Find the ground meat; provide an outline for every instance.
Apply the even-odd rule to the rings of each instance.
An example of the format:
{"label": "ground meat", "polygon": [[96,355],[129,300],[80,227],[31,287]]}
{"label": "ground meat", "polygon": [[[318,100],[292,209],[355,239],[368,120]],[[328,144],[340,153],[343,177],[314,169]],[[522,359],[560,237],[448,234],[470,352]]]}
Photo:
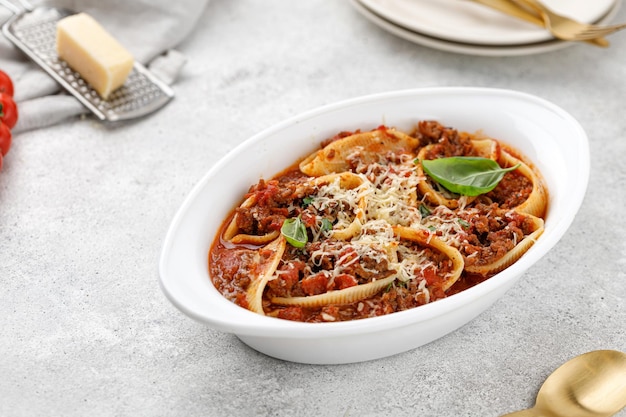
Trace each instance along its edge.
{"label": "ground meat", "polygon": [[[478,206],[484,214],[478,214],[467,219],[471,225],[467,233],[467,237],[460,249],[465,258],[466,266],[475,265],[486,265],[503,256],[508,252],[528,234],[532,232],[533,228],[532,221],[526,217],[513,212],[497,209],[497,205],[493,204],[489,206]],[[486,216],[491,210],[498,214]]]}
{"label": "ground meat", "polygon": [[252,210],[248,209],[236,208],[235,212],[236,214],[236,224],[242,233],[249,234],[254,234],[255,230],[256,221],[255,223],[255,217]]}
{"label": "ground meat", "polygon": [[460,133],[454,129],[445,127],[436,121],[421,121],[418,126],[414,136],[418,137],[423,145],[433,145],[425,155],[425,159],[432,159],[456,156],[465,156],[476,155],[476,151],[471,143],[470,136],[464,133]]}
{"label": "ground meat", "polygon": [[339,309],[338,306],[330,305],[331,306],[326,306],[322,307],[320,315],[322,320],[325,321],[336,321],[340,318],[341,314]]}
{"label": "ground meat", "polygon": [[[296,165],[270,180],[261,180],[250,188],[245,197],[252,202],[251,207],[240,207],[235,210],[238,233],[261,235],[280,230],[285,220],[299,216],[308,231],[309,242],[302,248],[287,243],[278,268],[268,282],[263,295],[263,306],[267,315],[289,320],[308,322],[327,322],[360,319],[410,309],[461,291],[489,278],[466,270],[450,289],[447,281],[454,263],[441,252],[413,242],[396,241],[399,259],[388,257],[395,254],[376,243],[363,247],[363,240],[341,241],[330,238],[331,233],[319,229],[323,219],[334,223],[339,211],[353,210],[337,200],[310,203],[306,197],[314,197],[318,191]],[[511,210],[527,200],[532,190],[532,181],[515,171],[507,174],[493,190],[474,199],[464,199],[458,209],[429,207],[435,225],[440,221],[447,223],[441,228],[432,225],[432,235],[450,237],[462,254],[467,266],[490,263],[506,254],[536,227],[535,221]],[[209,268],[216,287],[225,297],[244,307],[248,307],[247,289],[253,278],[261,273],[272,255],[271,250],[217,240],[210,251]],[[375,145],[380,145],[379,151],[366,153],[353,146],[344,162],[358,174],[364,174],[376,186],[397,179],[393,177],[417,156],[419,149],[389,150],[381,138]],[[411,135],[419,140],[419,148],[430,144],[426,159],[454,156],[477,156],[478,152],[472,145],[473,136],[447,127],[435,121],[421,121]],[[367,284],[396,274],[401,271],[396,280],[371,297],[353,303],[318,307],[283,306],[271,303],[274,297],[307,297]],[[413,258],[412,251],[428,261],[414,266],[412,271],[398,269],[413,265],[408,261],[400,268],[396,262],[406,256]],[[358,132],[341,132],[323,142],[324,146]],[[430,204],[420,190],[412,189],[417,205]],[[378,127],[377,137],[383,136],[387,127]],[[386,248],[395,247],[384,242],[389,238],[380,236]],[[379,231],[370,232],[364,227],[365,233],[376,235]],[[423,213],[426,223],[429,213]]]}
{"label": "ground meat", "polygon": [[236,298],[240,295],[245,295],[245,291],[251,282],[248,270],[253,262],[254,255],[252,251],[245,249],[239,249],[231,251],[222,251],[214,252],[211,257],[210,268],[211,274],[215,277],[214,281],[216,288],[232,301],[234,301],[241,305],[241,303],[245,297],[241,298]]}
{"label": "ground meat", "polygon": [[262,234],[274,231],[279,231],[281,228],[284,222],[290,215],[289,211],[287,209],[279,208],[277,209],[272,209],[262,215],[257,215],[257,230]]}
{"label": "ground meat", "polygon": [[[323,254],[323,255],[316,257],[314,261],[316,269],[323,270],[330,270],[334,269],[334,265],[335,259],[329,255]],[[309,253],[313,253],[321,248],[321,242],[317,242],[307,246],[307,250]]]}
{"label": "ground meat", "polygon": [[305,267],[305,263],[297,260],[283,265],[278,269],[276,278],[269,281],[267,285],[272,294],[273,297],[286,297],[290,295],[295,285],[299,282],[302,272]]}
{"label": "ground meat", "polygon": [[388,262],[386,258],[382,259],[375,257],[373,253],[366,253],[361,256],[360,262],[363,267],[370,270],[374,270],[380,272],[384,271],[388,269]]}
{"label": "ground meat", "polygon": [[490,220],[487,216],[483,215],[481,215],[473,218],[471,223],[473,227],[476,234],[481,234],[488,233],[490,229],[489,226]]}
{"label": "ground meat", "polygon": [[278,318],[295,321],[304,321],[305,318],[304,313],[302,308],[298,306],[291,306],[286,308],[278,310]]}
{"label": "ground meat", "polygon": [[[300,214],[303,198],[313,193],[314,187],[308,184],[307,177],[298,170],[294,170],[285,173],[277,179],[267,181],[262,179],[256,184],[251,187],[245,197],[254,199],[254,204],[250,207],[239,207],[235,209],[237,226],[242,234],[260,235],[279,230],[286,219]],[[295,200],[298,204],[293,204]]]}
{"label": "ground meat", "polygon": [[492,201],[498,203],[501,208],[510,208],[518,206],[527,200],[532,191],[533,185],[531,180],[515,171],[506,174],[497,186],[490,192],[484,195]]}
{"label": "ground meat", "polygon": [[425,145],[438,142],[440,138],[444,135],[445,127],[438,122],[434,121],[420,121],[417,126],[416,133],[415,131],[414,135],[421,139],[423,145]]}

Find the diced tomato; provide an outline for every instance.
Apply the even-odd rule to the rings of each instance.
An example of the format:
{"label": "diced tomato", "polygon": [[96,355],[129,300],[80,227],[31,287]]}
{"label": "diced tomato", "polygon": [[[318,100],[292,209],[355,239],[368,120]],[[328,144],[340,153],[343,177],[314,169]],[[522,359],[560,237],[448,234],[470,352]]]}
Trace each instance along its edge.
{"label": "diced tomato", "polygon": [[311,212],[304,210],[306,211],[303,211],[301,216],[301,220],[305,226],[305,227],[309,228],[314,227],[317,221],[317,217],[313,214]]}
{"label": "diced tomato", "polygon": [[432,285],[440,281],[441,281],[441,279],[437,274],[435,268],[431,267],[426,267],[422,272],[423,275],[428,285]]}
{"label": "diced tomato", "polygon": [[[298,282],[299,278],[299,269],[296,269],[298,268],[292,266],[292,267],[285,269],[285,272],[281,272],[280,276],[279,274],[279,279],[283,280],[285,282],[285,286],[290,289],[291,288],[292,288],[294,284]],[[294,264],[289,264],[292,265]]]}
{"label": "diced tomato", "polygon": [[334,287],[339,290],[355,286],[359,283],[358,282],[354,276],[347,274],[341,274],[334,278]]}
{"label": "diced tomato", "polygon": [[329,279],[327,272],[323,271],[306,278],[301,281],[302,290],[303,290],[305,294],[310,296],[320,294],[327,292],[327,287]]}
{"label": "diced tomato", "polygon": [[257,197],[257,205],[262,206],[266,206],[271,201],[274,196],[278,194],[279,190],[277,181],[273,180],[266,182],[266,186],[263,190],[258,192]]}

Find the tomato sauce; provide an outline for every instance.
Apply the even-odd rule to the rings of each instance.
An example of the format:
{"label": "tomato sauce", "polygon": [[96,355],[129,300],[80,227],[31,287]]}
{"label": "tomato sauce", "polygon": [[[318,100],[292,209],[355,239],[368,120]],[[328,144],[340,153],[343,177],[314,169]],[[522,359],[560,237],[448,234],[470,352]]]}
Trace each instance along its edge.
{"label": "tomato sauce", "polygon": [[[262,277],[275,252],[265,246],[283,238],[285,220],[298,220],[298,227],[304,228],[306,239],[300,247],[288,239],[283,252],[262,289],[262,313],[282,319],[309,322],[327,322],[362,319],[414,308],[458,293],[479,284],[499,271],[483,268],[511,254],[521,241],[537,232],[541,219],[517,209],[536,194],[538,173],[527,163],[536,176],[529,176],[518,170],[507,172],[492,190],[475,198],[463,199],[447,191],[445,196],[459,199],[458,207],[449,208],[435,203],[411,181],[428,181],[432,185],[433,179],[416,177],[413,160],[421,149],[428,149],[425,155],[432,159],[453,156],[474,156],[482,154],[474,136],[445,127],[438,122],[420,122],[411,136],[415,141],[414,149],[391,152],[385,151],[385,141],[378,140],[370,149],[376,154],[375,158],[356,148],[348,157],[351,177],[363,182],[359,187],[342,187],[339,182],[320,186],[296,164],[268,180],[260,179],[243,197],[242,204],[234,209],[211,246],[208,256],[208,268],[215,287],[228,299],[244,308],[252,308],[255,295],[251,284]],[[411,241],[388,235],[398,225],[425,231],[434,239],[439,239],[462,257],[463,269],[450,287],[449,282],[457,267],[449,251],[442,251],[426,242]],[[322,302],[318,305],[294,305],[281,303],[303,300],[332,299],[325,297],[371,287],[390,281],[372,294],[343,302]],[[323,142],[323,147],[349,139],[361,131],[340,133]],[[520,159],[520,154],[494,140],[492,147],[496,159],[505,151]],[[351,239],[337,238],[334,232],[339,229],[344,232],[357,225]],[[536,216],[544,216],[547,198],[544,190],[542,204]],[[240,243],[226,237],[232,229],[237,231]],[[392,197],[398,200],[397,207],[384,205]],[[386,127],[378,127],[378,133],[389,134]]]}

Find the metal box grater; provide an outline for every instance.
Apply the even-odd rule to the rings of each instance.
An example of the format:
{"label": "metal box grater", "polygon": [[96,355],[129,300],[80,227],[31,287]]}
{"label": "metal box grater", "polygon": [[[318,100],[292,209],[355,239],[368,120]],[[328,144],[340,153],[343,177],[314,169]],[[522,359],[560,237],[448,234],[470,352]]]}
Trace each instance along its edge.
{"label": "metal box grater", "polygon": [[136,62],[124,85],[115,91],[105,100],[76,72],[56,55],[56,25],[59,20],[76,12],[64,9],[45,7],[38,7],[30,10],[21,11],[10,18],[2,27],[4,35],[91,111],[101,120],[112,121],[128,120],[148,115],[165,105],[174,95],[172,89],[153,75],[142,65]]}

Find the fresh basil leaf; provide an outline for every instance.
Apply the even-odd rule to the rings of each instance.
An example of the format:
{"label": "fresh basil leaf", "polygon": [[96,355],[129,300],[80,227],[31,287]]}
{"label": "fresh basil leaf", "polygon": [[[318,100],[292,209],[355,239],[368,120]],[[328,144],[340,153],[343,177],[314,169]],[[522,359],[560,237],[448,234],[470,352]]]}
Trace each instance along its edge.
{"label": "fresh basil leaf", "polygon": [[308,236],[306,227],[301,220],[300,215],[296,218],[286,219],[283,224],[281,228],[281,234],[284,236],[288,243],[297,248],[303,248],[306,244],[308,240]]}
{"label": "fresh basil leaf", "polygon": [[507,168],[500,167],[497,162],[489,158],[477,157],[460,157],[452,157],[421,161],[424,171],[434,180],[450,191],[459,194],[469,196],[477,196],[493,190],[502,179],[506,173],[514,170],[518,168],[520,164]]}
{"label": "fresh basil leaf", "polygon": [[302,201],[304,206],[306,206],[310,205],[313,201],[314,200],[313,197],[309,196],[305,197],[304,197]]}
{"label": "fresh basil leaf", "polygon": [[431,210],[425,205],[424,204],[420,204],[419,209],[420,215],[421,213],[422,218],[429,216],[431,214]]}
{"label": "fresh basil leaf", "polygon": [[470,227],[470,223],[465,220],[461,218],[458,218],[457,220],[460,225],[464,228],[466,228],[466,229]]}
{"label": "fresh basil leaf", "polygon": [[332,222],[326,218],[322,218],[321,225],[321,231],[324,232],[332,230],[333,226]]}

